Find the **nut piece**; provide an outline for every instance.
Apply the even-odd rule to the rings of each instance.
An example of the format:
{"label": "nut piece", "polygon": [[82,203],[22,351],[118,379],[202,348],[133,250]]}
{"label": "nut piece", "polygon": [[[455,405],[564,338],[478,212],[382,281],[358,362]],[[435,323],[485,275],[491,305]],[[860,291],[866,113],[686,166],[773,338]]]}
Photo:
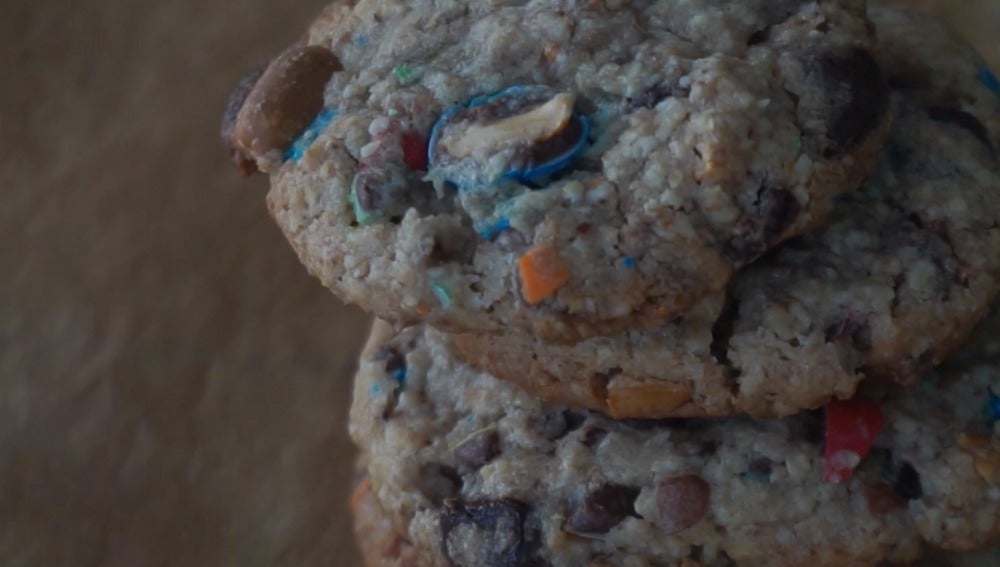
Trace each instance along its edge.
{"label": "nut piece", "polygon": [[684,530],[698,523],[706,514],[708,507],[710,491],[710,487],[707,482],[694,474],[664,478],[658,483],[656,494],[656,501],[659,512],[659,525],[665,535],[670,535]]}
{"label": "nut piece", "polygon": [[284,151],[313,120],[322,109],[325,85],[334,72],[343,68],[339,60],[330,50],[320,46],[307,46],[288,49],[271,62],[247,96],[238,114],[232,134],[232,146],[254,159],[261,171],[271,171],[281,164]]}
{"label": "nut piece", "polygon": [[691,388],[684,384],[669,382],[643,382],[617,377],[608,384],[607,399],[608,410],[611,416],[617,419],[632,418],[655,418],[668,417],[672,411],[678,408],[690,400],[692,396]]}
{"label": "nut piece", "polygon": [[232,160],[242,174],[249,175],[258,172],[256,163],[252,156],[234,144],[233,135],[238,115],[244,105],[245,101],[263,73],[264,68],[253,70],[242,77],[230,95],[227,104],[223,117],[220,132],[223,142]]}
{"label": "nut piece", "polygon": [[564,129],[572,116],[573,107],[575,102],[575,95],[570,93],[560,93],[541,105],[526,113],[509,117],[487,125],[472,125],[458,136],[441,140],[449,154],[459,158],[492,153],[500,148],[549,139]]}
{"label": "nut piece", "polygon": [[975,470],[984,480],[990,483],[1000,482],[1000,452],[993,444],[989,436],[967,433],[961,433],[958,440],[959,447],[972,456]]}

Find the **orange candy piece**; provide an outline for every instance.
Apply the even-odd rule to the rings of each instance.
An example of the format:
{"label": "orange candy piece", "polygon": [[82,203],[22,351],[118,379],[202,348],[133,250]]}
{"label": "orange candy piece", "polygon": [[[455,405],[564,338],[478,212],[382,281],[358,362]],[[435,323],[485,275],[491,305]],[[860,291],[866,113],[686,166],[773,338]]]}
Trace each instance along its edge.
{"label": "orange candy piece", "polygon": [[571,279],[571,273],[566,263],[551,246],[542,244],[534,246],[528,250],[518,259],[517,263],[521,282],[522,294],[526,302],[533,305],[537,304],[552,296],[557,290],[565,285]]}

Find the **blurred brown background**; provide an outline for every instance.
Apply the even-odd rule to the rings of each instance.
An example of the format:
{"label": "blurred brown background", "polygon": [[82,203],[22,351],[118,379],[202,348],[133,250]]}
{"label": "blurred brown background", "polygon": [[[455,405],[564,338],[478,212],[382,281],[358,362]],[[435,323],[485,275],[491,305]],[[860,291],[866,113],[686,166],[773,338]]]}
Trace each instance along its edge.
{"label": "blurred brown background", "polygon": [[[265,178],[241,179],[226,162],[215,135],[226,93],[239,76],[293,41],[324,2],[177,1],[7,2],[0,25],[0,200],[0,565],[351,565],[355,560],[345,502],[351,486],[353,452],[345,432],[349,379],[368,324],[364,315],[341,304],[306,275],[267,217],[264,206]],[[1000,68],[1000,3],[996,0],[924,0],[976,38],[995,68]]]}

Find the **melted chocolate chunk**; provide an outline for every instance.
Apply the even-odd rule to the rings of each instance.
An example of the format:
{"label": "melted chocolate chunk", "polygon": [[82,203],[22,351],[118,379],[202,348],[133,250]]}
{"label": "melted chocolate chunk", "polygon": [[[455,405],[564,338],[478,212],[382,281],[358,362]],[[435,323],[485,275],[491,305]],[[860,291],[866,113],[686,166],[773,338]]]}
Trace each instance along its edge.
{"label": "melted chocolate chunk", "polygon": [[457,461],[464,467],[471,470],[477,470],[494,459],[500,452],[500,438],[496,427],[480,432],[466,439],[454,448],[454,454]]}
{"label": "melted chocolate chunk", "polygon": [[582,503],[576,507],[566,522],[566,529],[572,533],[586,535],[607,533],[629,515],[635,515],[634,503],[640,492],[640,488],[608,483],[587,494]]}
{"label": "melted chocolate chunk", "polygon": [[442,551],[452,564],[461,567],[514,567],[527,564],[529,560],[525,538],[524,522],[528,509],[526,505],[514,499],[507,498],[496,500],[487,500],[466,502],[453,499],[446,500],[441,511],[440,524]]}

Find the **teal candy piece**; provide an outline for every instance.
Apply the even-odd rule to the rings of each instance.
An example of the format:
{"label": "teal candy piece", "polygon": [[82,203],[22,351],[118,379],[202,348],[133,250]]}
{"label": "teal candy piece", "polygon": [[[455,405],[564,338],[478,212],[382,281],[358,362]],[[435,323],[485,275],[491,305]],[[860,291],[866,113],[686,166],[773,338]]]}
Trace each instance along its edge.
{"label": "teal candy piece", "polygon": [[306,129],[292,144],[286,151],[284,155],[285,160],[292,161],[297,161],[301,159],[305,152],[336,117],[338,112],[332,109],[324,109]]}
{"label": "teal candy piece", "polygon": [[511,228],[510,219],[502,218],[492,225],[480,231],[480,236],[485,240],[491,240],[505,230]]}

